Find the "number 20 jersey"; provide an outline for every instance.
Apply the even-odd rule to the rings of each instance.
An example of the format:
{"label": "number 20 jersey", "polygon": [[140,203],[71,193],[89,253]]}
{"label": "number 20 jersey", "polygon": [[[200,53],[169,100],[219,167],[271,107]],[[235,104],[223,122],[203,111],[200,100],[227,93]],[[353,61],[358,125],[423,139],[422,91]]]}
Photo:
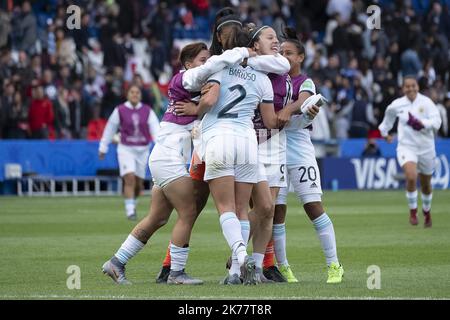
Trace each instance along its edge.
{"label": "number 20 jersey", "polygon": [[252,120],[256,109],[260,103],[273,103],[273,91],[271,83],[267,75],[248,66],[246,67],[237,64],[224,69],[211,76],[208,80],[208,82],[220,83],[220,94],[217,102],[205,116],[202,121],[202,139],[206,140],[217,135],[224,135],[228,134],[246,137],[253,134],[256,138]]}

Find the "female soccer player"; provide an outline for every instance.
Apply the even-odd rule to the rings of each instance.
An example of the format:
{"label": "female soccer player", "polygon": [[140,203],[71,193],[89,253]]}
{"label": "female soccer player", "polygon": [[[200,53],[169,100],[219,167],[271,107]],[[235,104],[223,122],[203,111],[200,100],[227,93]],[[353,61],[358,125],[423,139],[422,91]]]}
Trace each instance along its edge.
{"label": "female soccer player", "polygon": [[[258,142],[258,174],[257,183],[253,189],[252,194],[253,208],[249,215],[253,237],[253,256],[256,266],[257,281],[263,283],[268,282],[263,273],[262,266],[265,250],[272,233],[272,224],[274,212],[274,203],[280,187],[285,186],[285,180],[283,169],[285,162],[285,148],[286,139],[283,130],[270,130],[261,116],[258,108],[253,120]],[[258,55],[278,55],[279,42],[274,30],[270,26],[256,27],[252,23],[248,28],[250,39],[249,46],[253,48]],[[275,111],[279,111],[289,99],[290,91],[290,83],[288,74],[283,75],[269,74],[269,78],[274,92],[274,103]],[[239,266],[235,254],[232,258],[228,277],[224,280],[224,284],[239,284]],[[250,224],[248,220],[240,218],[240,222],[243,229],[246,242],[250,233]],[[289,114],[285,120],[289,120]]]}
{"label": "female soccer player", "polygon": [[131,220],[137,220],[136,207],[136,200],[140,193],[142,184],[145,177],[150,144],[157,134],[159,129],[159,122],[157,117],[150,106],[141,103],[141,92],[138,86],[132,85],[128,90],[126,102],[116,107],[109,118],[99,145],[99,157],[102,161],[108,150],[108,146],[111,142],[116,132],[120,127],[120,141],[117,150],[120,174],[124,182],[124,192],[126,216]]}
{"label": "female soccer player", "polygon": [[[338,260],[333,224],[323,208],[321,198],[320,174],[315,156],[314,148],[310,138],[308,126],[318,111],[317,106],[312,106],[307,114],[293,115],[289,123],[285,128],[287,139],[287,157],[286,161],[287,187],[281,189],[276,202],[273,230],[274,249],[280,271],[286,277],[289,282],[298,282],[290,269],[286,254],[286,238],[285,223],[287,198],[289,183],[291,183],[298,198],[303,204],[304,209],[315,228],[323,249],[328,267],[328,278],[327,283],[341,283],[344,271]],[[305,51],[294,30],[286,27],[285,34],[287,39],[281,45],[281,53],[289,60],[291,67],[289,74],[292,80],[293,89],[292,102],[281,112],[286,112],[290,109],[297,110],[307,98],[316,93],[313,81],[301,72],[301,65],[305,57]]]}
{"label": "female soccer player", "polygon": [[[252,121],[254,112],[258,105],[264,122],[268,128],[278,128],[278,120],[273,107],[273,93],[270,81],[266,75],[251,68],[236,64],[217,73],[209,78],[208,82],[214,83],[199,103],[199,111],[200,115],[203,110],[207,111],[201,125],[202,137],[202,147],[199,157],[204,158],[206,166],[204,180],[208,182],[210,190],[220,217],[220,221],[223,233],[231,249],[237,260],[242,273],[244,284],[256,284],[255,263],[254,259],[247,254],[245,241],[239,219],[248,221],[248,206],[253,186],[257,180],[258,170],[257,143]],[[247,33],[241,32],[242,36]]]}
{"label": "female soccer player", "polygon": [[403,90],[404,96],[395,100],[387,107],[384,118],[379,127],[381,134],[388,142],[392,142],[393,139],[389,132],[392,128],[396,119],[399,118],[398,134],[397,159],[405,174],[406,178],[406,195],[410,212],[410,222],[413,226],[418,224],[417,215],[417,201],[418,197],[417,186],[417,176],[419,175],[421,189],[422,207],[424,218],[424,227],[432,227],[431,213],[432,191],[431,178],[434,170],[436,153],[434,139],[434,133],[441,125],[441,119],[437,108],[431,99],[419,93],[419,87],[416,78],[412,76],[405,76],[403,82]]}
{"label": "female soccer player", "polygon": [[173,111],[176,102],[191,98],[191,93],[186,90],[184,76],[196,72],[197,78],[206,77],[208,73],[217,71],[217,67],[223,68],[220,63],[233,63],[249,56],[249,50],[245,48],[237,49],[232,53],[226,52],[220,57],[215,57],[216,65],[210,63],[203,69],[203,65],[209,56],[205,44],[190,44],[182,50],[181,55],[182,64],[189,70],[174,76],[169,86],[170,105],[163,118],[161,131],[157,139],[155,147],[150,158],[150,165],[155,184],[152,190],[152,200],[149,214],[137,225],[113,257],[103,265],[103,272],[107,274],[116,282],[120,284],[130,284],[125,275],[125,264],[142,249],[153,233],[166,223],[174,207],[178,210],[179,217],[174,227],[170,249],[173,254],[171,258],[173,272],[168,283],[179,284],[201,284],[201,280],[190,278],[183,270],[186,263],[189,249],[188,244],[191,231],[194,222],[205,203],[200,203],[197,207],[192,182],[186,170],[186,160],[184,154],[190,154],[191,131],[196,117],[180,116]]}
{"label": "female soccer player", "polygon": [[[210,50],[212,54],[220,54],[224,49],[231,54],[238,55],[237,48],[232,49],[236,40],[236,36],[241,29],[242,31],[242,26],[238,16],[229,13],[232,11],[224,10],[218,13],[215,25],[215,30],[212,44]],[[289,61],[280,55],[268,50],[268,55],[253,56],[248,58],[247,64],[255,69],[279,74],[287,73],[289,69]],[[209,195],[209,190],[208,185],[204,180],[205,164],[200,161],[194,151],[190,171],[191,176],[194,182],[198,202],[204,206]],[[170,265],[170,250],[167,250],[161,270],[157,277],[157,282],[162,283],[166,282]],[[189,115],[197,115],[198,109],[190,104],[186,104],[182,102],[178,102],[175,109],[178,114]],[[191,73],[187,79],[185,87],[191,88],[197,85],[198,81],[198,77],[193,77],[194,73]],[[244,238],[248,239],[248,235],[250,227],[247,219],[241,221],[244,232]],[[206,65],[211,63],[215,56],[213,56],[207,61]],[[260,246],[263,253],[264,252],[265,244]],[[237,266],[237,259],[235,261]]]}

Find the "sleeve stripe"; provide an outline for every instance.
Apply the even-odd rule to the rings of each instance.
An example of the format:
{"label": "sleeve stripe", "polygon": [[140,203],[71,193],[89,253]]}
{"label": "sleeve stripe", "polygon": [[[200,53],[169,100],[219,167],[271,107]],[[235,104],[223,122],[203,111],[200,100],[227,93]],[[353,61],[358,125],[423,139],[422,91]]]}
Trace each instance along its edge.
{"label": "sleeve stripe", "polygon": [[213,79],[211,79],[206,82],[208,83],[216,83],[220,85],[220,81]]}
{"label": "sleeve stripe", "polygon": [[262,103],[273,103],[273,100],[262,100]]}
{"label": "sleeve stripe", "polygon": [[300,89],[299,94],[303,92],[308,92],[314,95],[316,94],[313,90],[305,89],[302,90],[301,91]]}

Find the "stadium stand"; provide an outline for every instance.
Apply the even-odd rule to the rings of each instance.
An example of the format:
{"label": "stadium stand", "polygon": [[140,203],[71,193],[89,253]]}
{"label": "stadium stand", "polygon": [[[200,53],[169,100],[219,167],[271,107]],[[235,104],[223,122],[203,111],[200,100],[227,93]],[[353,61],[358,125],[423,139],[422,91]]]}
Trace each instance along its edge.
{"label": "stadium stand", "polygon": [[[133,1],[121,0],[96,1],[92,0],[69,1],[65,0],[7,0],[0,2],[0,140],[29,139],[73,141],[87,139],[96,143],[107,119],[116,105],[123,101],[125,89],[133,82],[139,84],[143,91],[143,102],[150,104],[160,118],[166,109],[168,79],[181,68],[177,59],[181,44],[199,40],[209,42],[214,14],[225,5],[234,7],[243,21],[272,25],[279,34],[284,25],[294,26],[306,46],[307,57],[303,69],[315,82],[318,89],[332,103],[322,111],[324,117],[312,133],[319,159],[336,153],[337,145],[344,138],[379,138],[377,127],[383,117],[386,106],[399,94],[402,75],[415,74],[424,93],[432,98],[439,108],[443,119],[443,125],[438,133],[440,137],[449,137],[448,123],[450,119],[450,71],[449,61],[450,17],[448,0],[375,1],[349,0],[288,1],[248,0]],[[80,29],[69,30],[66,25],[68,6],[75,3],[81,8]],[[365,25],[370,15],[366,9],[374,3],[381,9],[380,29],[370,29]],[[95,177],[97,173],[93,172],[84,177]],[[49,183],[55,185],[63,183],[55,180]]]}

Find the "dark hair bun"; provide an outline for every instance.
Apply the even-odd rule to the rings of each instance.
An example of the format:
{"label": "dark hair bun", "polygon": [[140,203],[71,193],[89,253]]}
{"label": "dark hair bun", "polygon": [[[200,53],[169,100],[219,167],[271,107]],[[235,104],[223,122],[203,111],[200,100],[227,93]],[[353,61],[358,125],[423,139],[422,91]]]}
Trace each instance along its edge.
{"label": "dark hair bun", "polygon": [[295,40],[299,41],[299,39],[298,37],[295,29],[291,27],[285,27],[283,31],[283,36],[287,39],[291,40]]}

